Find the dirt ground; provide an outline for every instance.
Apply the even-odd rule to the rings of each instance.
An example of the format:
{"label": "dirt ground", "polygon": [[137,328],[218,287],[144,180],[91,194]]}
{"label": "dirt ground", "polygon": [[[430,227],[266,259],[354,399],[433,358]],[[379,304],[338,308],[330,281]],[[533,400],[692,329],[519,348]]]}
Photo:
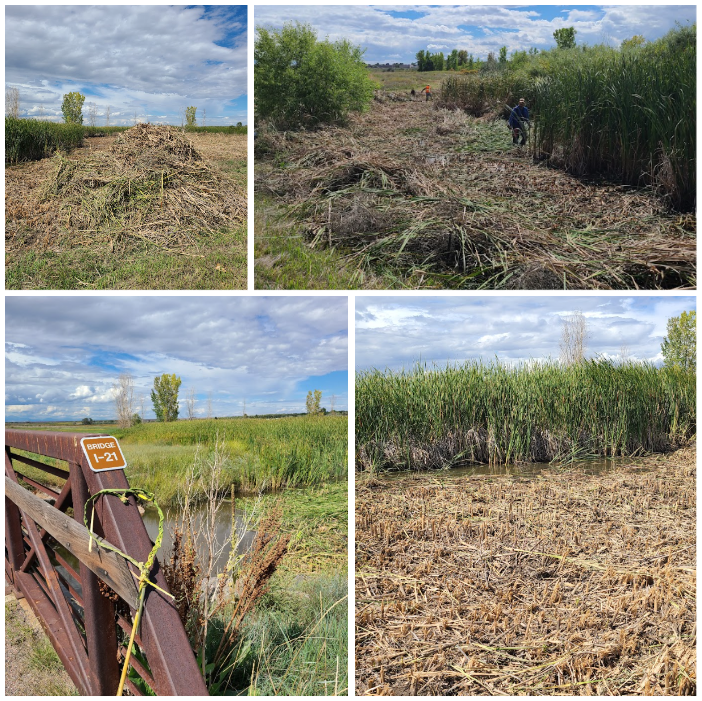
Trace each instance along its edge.
{"label": "dirt ground", "polygon": [[5,609],[5,696],[52,696],[77,695],[77,691],[33,613],[24,609],[13,596],[6,596]]}
{"label": "dirt ground", "polygon": [[398,276],[404,286],[432,288],[585,289],[686,288],[695,285],[695,216],[670,213],[654,193],[600,181],[578,179],[545,162],[534,162],[527,149],[513,147],[505,121],[470,117],[463,112],[436,108],[433,103],[409,99],[402,93],[378,93],[368,113],[352,117],[348,127],[328,127],[310,131],[279,133],[261,127],[256,148],[256,190],[271,203],[270,212],[283,211],[294,227],[290,235],[305,235],[310,246],[341,250],[361,269]]}
{"label": "dirt ground", "polygon": [[569,471],[535,478],[474,476],[451,478],[450,473],[414,476],[392,481],[356,477],[356,690],[359,695],[692,695],[696,693],[696,524],[695,447],[669,455],[638,459],[598,476]]}
{"label": "dirt ground", "polygon": [[[8,288],[170,288],[191,287],[237,288],[246,286],[246,136],[218,134],[186,134],[201,157],[198,173],[193,169],[181,176],[177,163],[153,161],[154,177],[146,173],[144,191],[133,197],[136,178],[128,183],[131,193],[120,193],[121,181],[136,177],[127,165],[113,172],[104,166],[119,136],[85,138],[85,146],[64,155],[5,167],[6,276]],[[187,184],[204,181],[194,190]],[[182,274],[183,266],[197,272]],[[205,284],[202,277],[215,281]],[[238,229],[236,236],[226,233]]]}

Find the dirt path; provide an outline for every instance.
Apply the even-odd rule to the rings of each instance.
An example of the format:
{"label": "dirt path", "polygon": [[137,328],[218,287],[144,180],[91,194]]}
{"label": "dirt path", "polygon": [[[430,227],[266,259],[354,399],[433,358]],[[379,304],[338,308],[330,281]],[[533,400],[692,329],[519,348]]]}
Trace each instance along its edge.
{"label": "dirt path", "polygon": [[554,695],[696,694],[696,623],[695,450],[687,449],[671,455],[639,460],[597,477],[572,472],[537,478],[449,477],[450,473],[416,475],[390,483],[370,478],[356,481],[356,693],[382,695]]}
{"label": "dirt path", "polygon": [[441,287],[533,289],[614,289],[682,287],[693,284],[695,267],[695,216],[669,214],[654,194],[608,183],[580,180],[544,163],[535,163],[527,150],[514,148],[504,121],[471,118],[461,112],[436,109],[432,103],[380,96],[368,113],[353,117],[347,128],[332,127],[306,132],[281,134],[261,131],[257,144],[257,189],[279,205],[295,208],[293,217],[316,245],[332,244],[353,253],[360,268],[391,269],[414,287]]}
{"label": "dirt path", "polygon": [[6,595],[5,608],[5,696],[52,696],[77,695],[76,689],[31,610],[27,610],[11,595]]}

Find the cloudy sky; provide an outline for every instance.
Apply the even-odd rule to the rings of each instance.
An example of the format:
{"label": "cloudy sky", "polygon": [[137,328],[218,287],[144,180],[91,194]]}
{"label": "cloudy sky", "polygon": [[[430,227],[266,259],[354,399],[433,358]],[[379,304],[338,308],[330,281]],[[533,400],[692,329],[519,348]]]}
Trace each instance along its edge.
{"label": "cloudy sky", "polygon": [[551,297],[464,296],[440,297],[360,297],[356,299],[356,369],[393,369],[410,368],[419,360],[442,365],[479,358],[512,362],[558,358],[563,319],[578,310],[586,317],[588,332],[587,356],[620,359],[623,352],[626,358],[661,362],[660,346],[666,334],[667,319],[696,308],[694,297],[555,296]]}
{"label": "cloudy sky", "polygon": [[577,29],[576,39],[577,43],[619,45],[622,40],[638,34],[649,40],[658,38],[677,25],[695,22],[696,10],[694,5],[683,6],[611,5],[601,6],[585,5],[547,6],[507,5],[471,5],[323,6],[256,6],[254,12],[256,27],[279,28],[286,21],[295,20],[310,24],[317,29],[320,38],[327,36],[332,40],[344,38],[367,49],[364,59],[368,62],[412,62],[420,49],[448,52],[455,48],[467,50],[476,57],[486,58],[489,51],[496,52],[505,44],[510,52],[534,47],[545,49],[555,46],[553,31],[559,28],[573,26]]}
{"label": "cloudy sky", "polygon": [[208,393],[212,393],[213,416],[242,415],[245,400],[247,415],[304,411],[307,392],[316,388],[323,392],[322,406],[329,409],[331,395],[335,394],[335,409],[348,409],[347,297],[235,297],[193,296],[189,297],[61,296],[6,297],[6,420],[34,420],[99,419],[116,417],[112,385],[123,372],[135,377],[136,396],[145,395],[145,418],[155,418],[149,397],[155,376],[171,372],[181,377],[181,417],[186,415],[183,399],[191,387],[196,389],[198,415],[206,415]]}
{"label": "cloudy sky", "polygon": [[110,107],[110,125],[132,125],[136,114],[138,120],[180,125],[186,106],[196,106],[199,125],[205,109],[207,126],[246,123],[247,53],[247,6],[185,6],[141,5],[65,6],[11,5],[5,7],[5,88],[19,88],[21,116],[62,121],[61,105],[64,94],[77,90],[86,96],[83,112],[85,124],[89,124],[89,102],[97,107],[97,126],[105,125],[106,108]]}

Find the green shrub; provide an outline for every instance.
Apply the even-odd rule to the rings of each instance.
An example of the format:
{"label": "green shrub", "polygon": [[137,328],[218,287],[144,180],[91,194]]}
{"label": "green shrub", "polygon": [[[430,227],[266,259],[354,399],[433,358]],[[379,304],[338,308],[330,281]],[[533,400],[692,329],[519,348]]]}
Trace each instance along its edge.
{"label": "green shrub", "polygon": [[78,124],[65,124],[29,119],[19,119],[14,117],[6,116],[5,123],[5,163],[11,163],[40,159],[53,154],[57,149],[68,150],[82,145],[83,139],[83,127]]}
{"label": "green shrub", "polygon": [[286,129],[328,123],[344,122],[351,111],[364,111],[372,100],[374,87],[362,58],[364,51],[344,40],[335,42],[317,40],[316,32],[308,25],[286,23],[281,31],[270,31],[258,28],[259,36],[255,43],[254,62],[256,111],[258,116],[271,122],[278,128]]}

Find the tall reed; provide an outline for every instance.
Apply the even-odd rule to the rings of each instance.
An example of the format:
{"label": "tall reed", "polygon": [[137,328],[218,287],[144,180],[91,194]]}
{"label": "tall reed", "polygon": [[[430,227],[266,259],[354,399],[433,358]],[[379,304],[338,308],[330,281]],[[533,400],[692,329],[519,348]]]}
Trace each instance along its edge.
{"label": "tall reed", "polygon": [[58,149],[68,150],[82,145],[83,139],[83,127],[78,124],[67,124],[17,118],[6,116],[5,121],[5,163],[16,163],[22,161],[36,160],[49,156]]}
{"label": "tall reed", "polygon": [[695,432],[695,375],[636,363],[615,364],[593,359],[567,368],[553,361],[512,366],[474,362],[442,368],[419,365],[410,370],[397,372],[372,370],[359,373],[356,380],[356,417],[357,469],[385,468],[398,469],[440,468],[458,459],[484,463],[566,460],[582,457],[631,455],[646,451],[664,451],[690,438]]}
{"label": "tall reed", "polygon": [[535,57],[524,67],[476,76],[447,78],[442,84],[438,103],[451,107],[459,107],[477,116],[490,112],[506,116],[519,97],[525,97],[530,108],[534,128],[530,137],[535,156],[548,156],[574,174],[604,175],[630,185],[654,187],[676,210],[694,210],[696,193],[696,26],[677,28],[661,39],[646,45],[618,50],[606,46],[582,47],[566,51],[554,50]]}

